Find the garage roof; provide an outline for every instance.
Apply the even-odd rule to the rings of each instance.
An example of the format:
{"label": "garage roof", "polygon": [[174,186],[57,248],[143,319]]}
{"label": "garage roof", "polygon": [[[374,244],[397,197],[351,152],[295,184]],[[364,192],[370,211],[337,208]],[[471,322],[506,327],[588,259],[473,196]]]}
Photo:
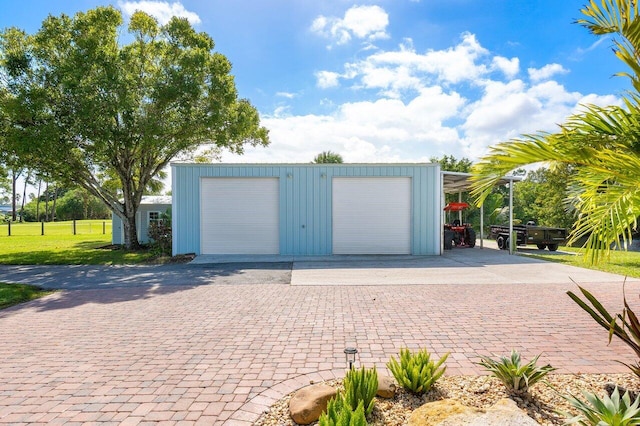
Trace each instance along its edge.
{"label": "garage roof", "polygon": [[[443,189],[445,193],[456,193],[469,191],[471,184],[471,179],[472,174],[468,173],[457,172],[443,171],[442,176]],[[522,177],[516,176],[505,176],[498,181],[495,185],[505,185],[522,180]]]}

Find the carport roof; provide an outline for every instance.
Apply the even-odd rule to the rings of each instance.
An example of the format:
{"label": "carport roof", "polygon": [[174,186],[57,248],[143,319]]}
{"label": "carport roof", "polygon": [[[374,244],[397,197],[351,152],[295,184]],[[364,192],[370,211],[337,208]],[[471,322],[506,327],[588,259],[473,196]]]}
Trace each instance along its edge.
{"label": "carport roof", "polygon": [[[455,193],[468,191],[471,185],[471,179],[472,174],[468,173],[457,172],[443,171],[442,176],[443,191],[446,193]],[[517,176],[505,176],[498,181],[495,185],[505,185],[522,180],[522,178]]]}

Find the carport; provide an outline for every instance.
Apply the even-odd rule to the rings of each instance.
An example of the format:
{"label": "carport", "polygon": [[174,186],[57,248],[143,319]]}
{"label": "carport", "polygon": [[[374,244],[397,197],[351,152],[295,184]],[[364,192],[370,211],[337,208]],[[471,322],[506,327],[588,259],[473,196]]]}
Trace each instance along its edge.
{"label": "carport", "polygon": [[[462,192],[468,192],[471,186],[471,174],[467,173],[446,171],[442,171],[441,175],[442,191],[441,189],[442,198],[440,211],[442,216],[441,223],[445,224],[444,212],[444,208],[446,204],[445,198],[445,194],[458,194],[458,201],[462,201]],[[518,176],[504,176],[495,185],[508,185],[509,189],[509,235],[513,235],[513,193],[514,183],[523,180]],[[484,229],[484,213],[483,204],[480,207],[480,248],[483,249]],[[513,245],[509,244],[509,254],[514,254]],[[458,218],[462,221],[462,213],[460,210]],[[444,232],[441,239],[444,241]]]}

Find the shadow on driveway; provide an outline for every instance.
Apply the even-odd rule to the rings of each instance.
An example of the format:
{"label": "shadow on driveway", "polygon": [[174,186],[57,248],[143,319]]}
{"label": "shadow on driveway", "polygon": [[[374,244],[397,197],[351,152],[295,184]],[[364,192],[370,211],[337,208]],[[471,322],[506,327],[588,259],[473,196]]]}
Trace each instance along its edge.
{"label": "shadow on driveway", "polygon": [[207,265],[192,265],[186,264],[170,265],[120,266],[83,265],[23,266],[0,265],[0,282],[28,284],[51,290],[64,290],[50,296],[2,311],[1,315],[24,306],[41,310],[64,309],[87,303],[116,303],[133,300],[139,300],[182,291],[205,285],[242,285],[289,284],[291,279],[291,263],[286,263],[245,263],[241,264]]}

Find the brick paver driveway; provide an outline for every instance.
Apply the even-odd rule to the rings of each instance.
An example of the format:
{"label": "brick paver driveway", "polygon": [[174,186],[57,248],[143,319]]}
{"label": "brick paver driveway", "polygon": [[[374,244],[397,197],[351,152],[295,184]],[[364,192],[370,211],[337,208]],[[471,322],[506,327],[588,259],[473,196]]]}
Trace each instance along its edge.
{"label": "brick paver driveway", "polygon": [[[479,354],[505,354],[513,348],[521,350],[526,360],[542,351],[541,361],[559,367],[559,372],[623,372],[627,370],[613,360],[634,361],[631,351],[616,341],[607,347],[607,335],[564,294],[574,283],[453,285],[295,286],[284,283],[246,282],[240,270],[235,281],[213,279],[200,285],[144,285],[99,289],[68,290],[0,312],[0,422],[15,425],[29,423],[65,424],[105,422],[120,424],[208,424],[249,425],[278,397],[307,383],[340,375],[344,368],[343,347],[354,346],[360,350],[359,363],[384,369],[385,362],[402,347],[427,348],[440,356],[449,350],[448,374],[472,374],[481,372],[473,363]],[[621,282],[587,285],[609,306],[617,310],[621,305]],[[635,282],[627,285],[627,294],[635,301],[640,287]]]}

